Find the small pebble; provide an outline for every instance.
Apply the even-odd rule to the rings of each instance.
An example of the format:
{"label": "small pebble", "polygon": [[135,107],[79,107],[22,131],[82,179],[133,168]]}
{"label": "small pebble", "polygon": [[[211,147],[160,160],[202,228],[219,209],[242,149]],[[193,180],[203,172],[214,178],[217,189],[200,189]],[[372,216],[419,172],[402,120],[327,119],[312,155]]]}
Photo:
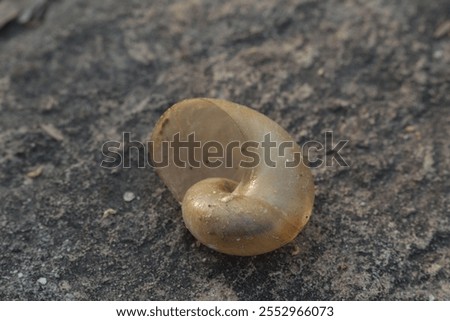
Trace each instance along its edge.
{"label": "small pebble", "polygon": [[23,277],[23,273],[19,272],[17,276],[19,277],[17,278],[22,278]]}
{"label": "small pebble", "polygon": [[445,21],[439,25],[435,31],[433,36],[436,38],[440,38],[445,36],[446,35],[450,34],[450,20],[447,20]]}
{"label": "small pebble", "polygon": [[125,192],[123,196],[123,198],[125,202],[129,202],[133,201],[136,197],[134,193],[132,192]]}
{"label": "small pebble", "polygon": [[43,172],[44,167],[42,166],[43,165],[39,166],[35,169],[27,173],[26,176],[29,178],[36,178],[40,176]]}
{"label": "small pebble", "polygon": [[442,58],[443,56],[443,51],[439,50],[435,51],[433,54],[433,58],[438,59]]}
{"label": "small pebble", "polygon": [[62,141],[64,140],[64,136],[60,130],[53,125],[51,124],[42,124],[41,127],[45,132],[47,134],[52,138],[58,141]]}
{"label": "small pebble", "polygon": [[291,250],[291,255],[294,256],[298,255],[299,253],[300,255],[301,250],[299,246],[295,245],[294,246],[292,252]]}
{"label": "small pebble", "polygon": [[104,219],[110,216],[111,215],[113,215],[117,213],[117,211],[111,208],[109,208],[103,212],[102,220],[103,219]]}
{"label": "small pebble", "polygon": [[38,279],[37,282],[43,285],[47,284],[47,279],[44,277],[42,277]]}

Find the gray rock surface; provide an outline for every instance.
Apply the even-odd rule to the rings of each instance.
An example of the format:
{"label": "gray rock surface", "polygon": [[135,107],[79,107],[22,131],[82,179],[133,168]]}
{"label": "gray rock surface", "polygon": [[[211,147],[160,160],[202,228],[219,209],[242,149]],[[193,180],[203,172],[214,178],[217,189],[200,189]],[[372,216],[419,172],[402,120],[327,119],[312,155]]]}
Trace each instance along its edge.
{"label": "gray rock surface", "polygon": [[[62,0],[50,2],[42,18],[24,25],[4,15],[0,35],[0,300],[164,300],[168,299],[337,300],[450,300],[449,144],[450,128],[450,0],[421,0],[322,1],[288,0],[215,1]],[[184,226],[179,206],[151,168],[137,169],[137,151],[131,153],[132,168],[111,170],[100,168],[102,144],[109,140],[120,140],[123,132],[131,132],[134,140],[145,140],[159,116],[175,101],[196,96],[223,98],[251,106],[278,122],[302,144],[309,140],[323,141],[326,130],[333,131],[335,140],[350,140],[341,153],[350,166],[315,167],[316,198],[313,216],[305,229],[294,242],[270,254],[247,258],[226,256],[199,245]],[[127,203],[123,196],[129,191],[136,197]]]}

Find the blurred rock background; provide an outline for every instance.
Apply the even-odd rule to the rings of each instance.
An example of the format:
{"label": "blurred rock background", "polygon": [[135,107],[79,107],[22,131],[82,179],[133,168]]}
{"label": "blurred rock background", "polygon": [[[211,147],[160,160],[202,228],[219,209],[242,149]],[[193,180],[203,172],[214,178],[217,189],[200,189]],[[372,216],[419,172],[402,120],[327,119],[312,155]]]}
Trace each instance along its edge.
{"label": "blurred rock background", "polygon": [[[0,0],[0,300],[196,300],[209,299],[232,300],[450,300],[449,150],[450,120],[450,0],[372,0],[368,1],[340,0],[159,1],[79,0]],[[335,140],[350,140],[341,153],[350,166],[313,168],[316,184],[316,203],[311,221],[294,242],[270,254],[249,258],[229,257],[199,245],[184,226],[179,206],[151,168],[101,169],[101,145],[108,140],[120,140],[123,132],[131,132],[133,139],[144,141],[158,118],[173,102],[196,96],[223,98],[253,107],[284,126],[301,144],[309,140],[323,141],[326,130],[333,131]],[[137,152],[133,151],[131,162],[137,165]]]}

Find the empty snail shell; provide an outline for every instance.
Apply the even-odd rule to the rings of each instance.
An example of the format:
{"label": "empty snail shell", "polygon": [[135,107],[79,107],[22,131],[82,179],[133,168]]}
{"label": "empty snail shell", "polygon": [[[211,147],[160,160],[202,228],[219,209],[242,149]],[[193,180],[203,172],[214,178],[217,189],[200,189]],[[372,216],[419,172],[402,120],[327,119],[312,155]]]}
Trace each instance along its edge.
{"label": "empty snail shell", "polygon": [[[227,254],[245,256],[261,254],[274,250],[293,240],[309,220],[314,202],[314,186],[310,170],[301,161],[295,166],[285,166],[286,163],[300,156],[300,149],[287,132],[272,120],[253,109],[224,100],[201,98],[180,101],[163,114],[152,132],[150,158],[155,163],[166,159],[168,166],[154,166],[157,172],[177,200],[181,203],[184,222],[189,230],[200,242],[213,249]],[[241,166],[242,161],[248,161],[248,156],[239,148],[228,149],[225,158],[231,158],[227,165],[227,160],[210,167],[201,148],[195,148],[194,159],[201,160],[199,166],[176,166],[174,149],[164,149],[164,142],[171,142],[178,132],[180,140],[187,141],[190,134],[194,133],[196,141],[200,142],[202,147],[206,142],[214,141],[225,147],[234,142],[256,142],[260,144],[253,149],[259,160],[256,166]],[[277,146],[287,141],[289,146],[282,154],[277,147],[269,149],[270,159],[275,165],[265,162],[267,149],[262,148],[261,144],[268,133]],[[190,157],[184,149],[179,151],[179,159],[186,159]]]}

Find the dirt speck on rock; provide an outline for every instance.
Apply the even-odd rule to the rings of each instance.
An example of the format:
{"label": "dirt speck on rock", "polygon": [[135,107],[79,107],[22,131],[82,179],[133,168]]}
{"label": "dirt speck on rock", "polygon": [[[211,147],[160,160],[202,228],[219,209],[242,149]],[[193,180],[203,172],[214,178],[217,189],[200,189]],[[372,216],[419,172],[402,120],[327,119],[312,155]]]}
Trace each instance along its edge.
{"label": "dirt speck on rock", "polygon": [[[450,71],[450,38],[448,32],[448,0],[350,1],[195,0],[175,1],[59,0],[46,2],[25,26],[20,24],[18,10],[0,12],[0,275],[0,299],[5,300],[199,300],[450,300],[450,226],[449,203]],[[145,143],[154,124],[168,107],[180,100],[195,97],[221,98],[251,106],[282,125],[301,145],[313,141],[325,145],[325,132],[333,132],[333,142],[327,139],[328,149],[310,151],[316,188],[316,200],[310,221],[293,243],[271,253],[255,257],[236,257],[220,254],[197,243],[183,224],[180,206],[145,160]],[[339,153],[349,166],[339,166],[335,144],[349,140]],[[45,172],[33,181],[25,174],[44,165]],[[108,147],[107,142],[122,142],[123,133],[130,133],[129,144]],[[122,214],[101,219],[107,208]],[[123,198],[128,190],[136,196]]]}

